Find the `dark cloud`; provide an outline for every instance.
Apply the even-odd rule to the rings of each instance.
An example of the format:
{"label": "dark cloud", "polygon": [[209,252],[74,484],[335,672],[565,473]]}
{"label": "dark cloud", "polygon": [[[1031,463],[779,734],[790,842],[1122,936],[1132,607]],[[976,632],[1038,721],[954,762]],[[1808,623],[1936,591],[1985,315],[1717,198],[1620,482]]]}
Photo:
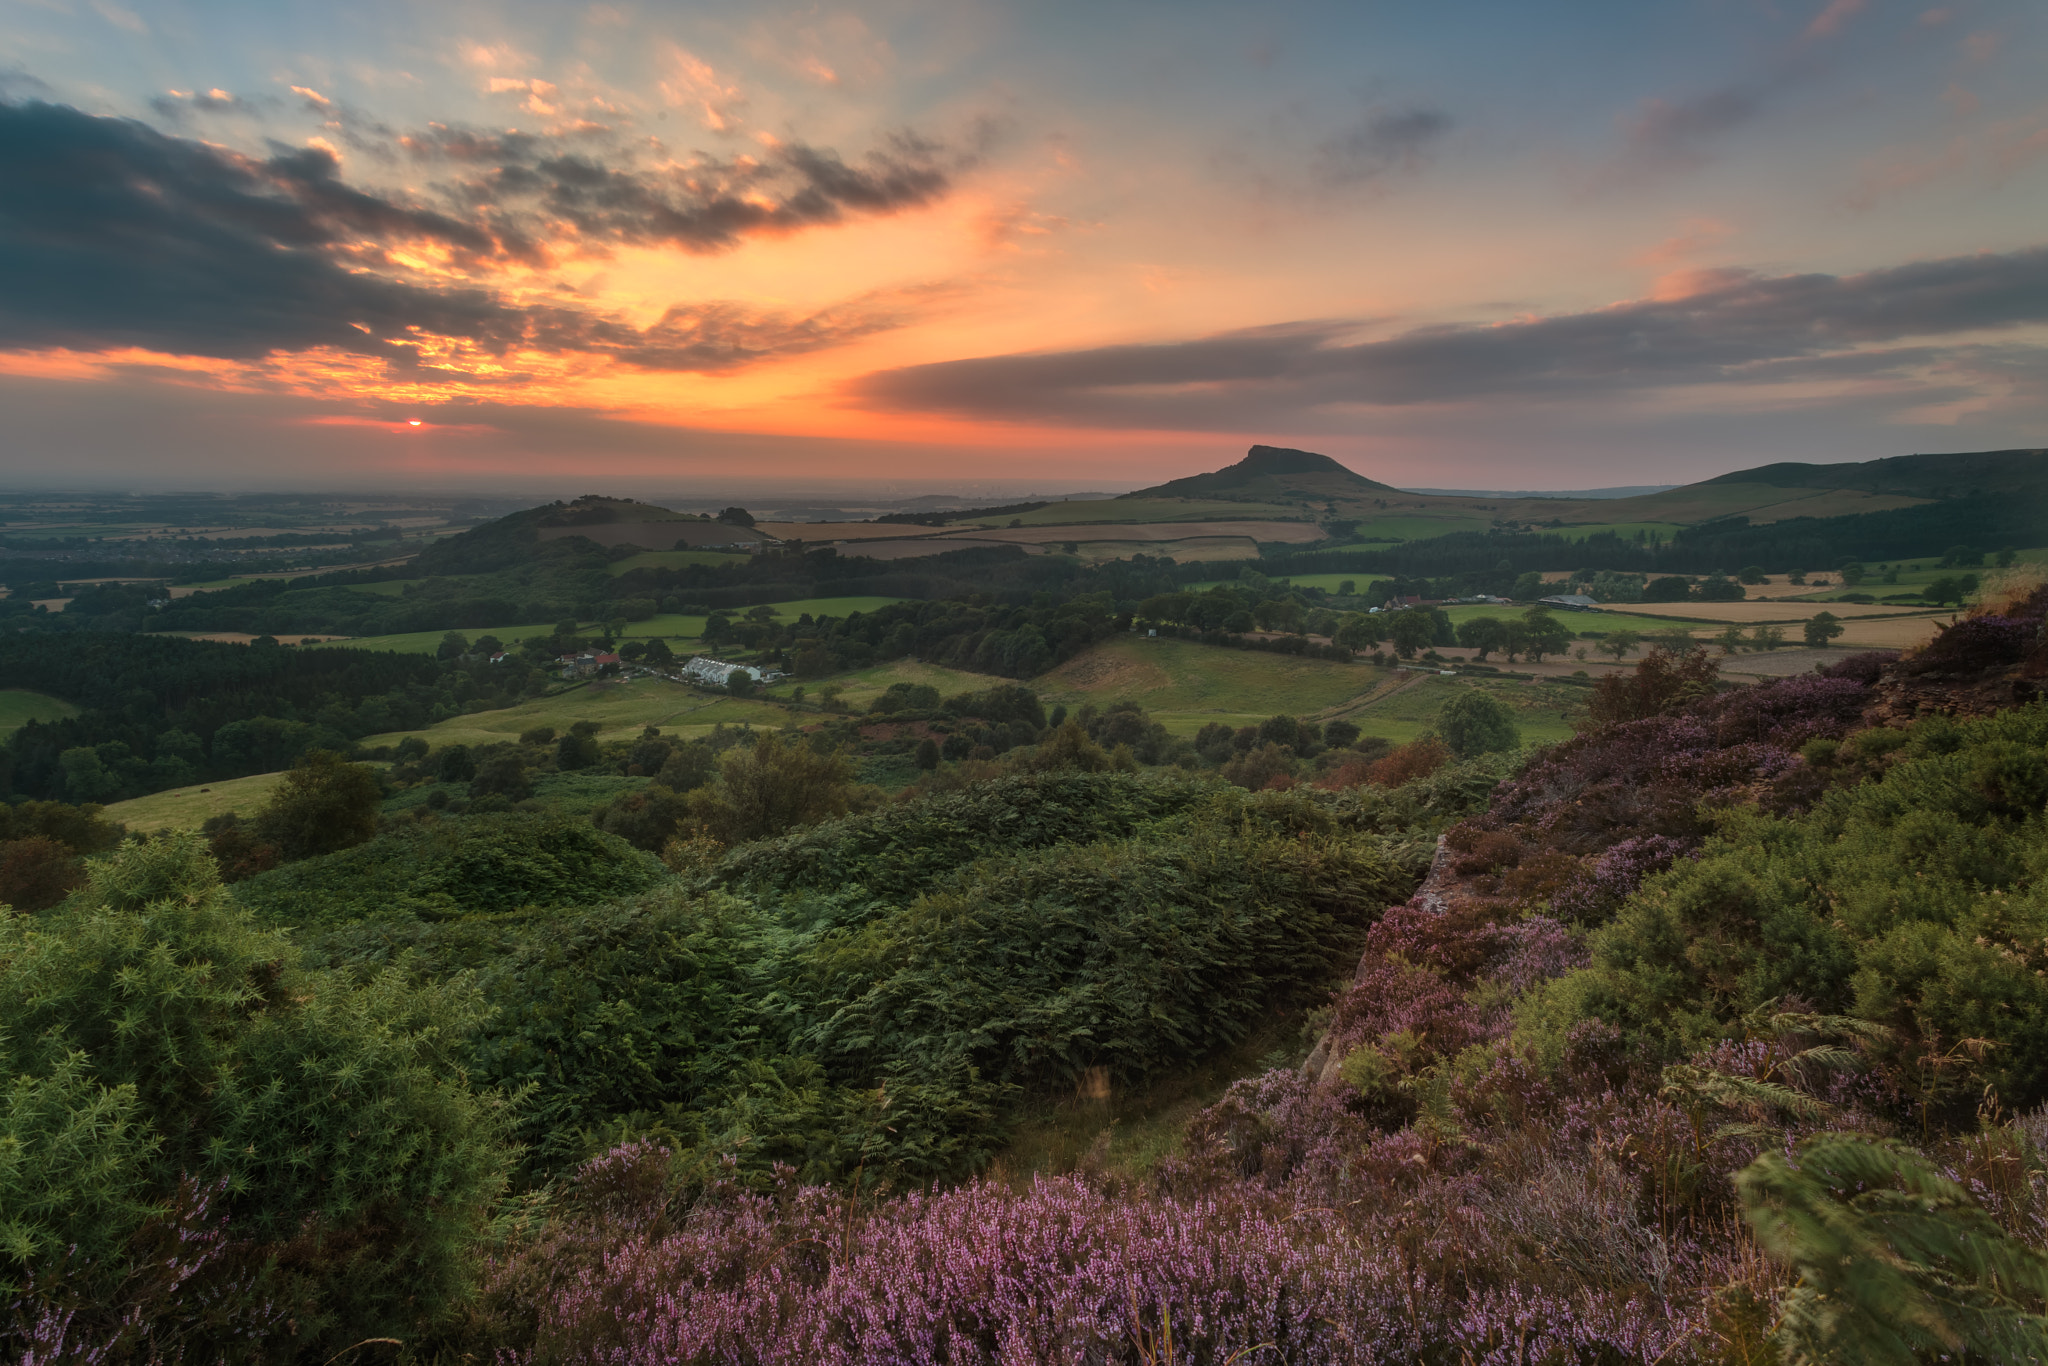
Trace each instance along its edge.
{"label": "dark cloud", "polygon": [[1602,186],[1623,185],[1696,169],[1710,161],[1712,141],[1759,116],[1765,105],[1764,88],[1757,85],[1737,85],[1680,100],[1648,99],[1623,123],[1623,146],[1596,179]]}
{"label": "dark cloud", "polygon": [[1683,297],[1633,301],[1593,311],[1485,326],[1433,327],[1382,340],[1351,342],[1355,322],[1306,322],[1180,342],[968,359],[878,372],[854,383],[854,398],[874,408],[1093,425],[1244,431],[1248,421],[1339,405],[1401,406],[1512,397],[1587,399],[1650,388],[1790,379],[1897,373],[1938,362],[1950,352],[1937,346],[1892,352],[1882,360],[1859,359],[1859,351],[1905,340],[2048,322],[2048,247],[2019,252],[1952,258],[1845,276],[1817,274],[1771,277],[1731,272],[1697,276]]}
{"label": "dark cloud", "polygon": [[[322,147],[283,148],[263,160],[163,134],[137,121],[95,117],[56,103],[0,104],[0,347],[96,350],[122,346],[239,359],[326,346],[411,363],[414,331],[465,338],[495,352],[515,346],[608,352],[639,366],[722,370],[777,354],[816,349],[895,324],[900,309],[862,301],[808,318],[788,318],[717,303],[680,306],[644,332],[590,311],[566,294],[554,304],[511,306],[485,286],[408,280],[389,255],[400,247],[431,243],[481,279],[499,261],[546,262],[545,235],[571,229],[582,242],[671,242],[707,250],[755,231],[827,223],[844,214],[882,212],[943,192],[946,178],[917,162],[931,149],[906,140],[859,169],[802,146],[779,153],[776,170],[711,185],[546,153],[544,141],[502,142],[489,172],[499,183],[462,206],[404,200],[348,184],[334,153]],[[780,201],[757,202],[770,182],[787,190]]]}
{"label": "dark cloud", "polygon": [[1313,163],[1316,178],[1327,185],[1357,187],[1397,171],[1414,172],[1426,163],[1431,147],[1451,128],[1451,117],[1439,110],[1417,107],[1399,111],[1373,111],[1317,147]]}

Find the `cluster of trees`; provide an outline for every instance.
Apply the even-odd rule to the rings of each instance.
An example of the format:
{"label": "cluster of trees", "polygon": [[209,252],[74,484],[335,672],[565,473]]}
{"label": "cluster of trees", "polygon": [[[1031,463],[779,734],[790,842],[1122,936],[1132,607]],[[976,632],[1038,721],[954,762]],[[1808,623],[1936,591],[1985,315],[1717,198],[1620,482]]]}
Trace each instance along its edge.
{"label": "cluster of trees", "polygon": [[547,684],[538,668],[491,666],[476,654],[445,660],[396,653],[256,644],[248,647],[156,636],[91,634],[72,638],[57,650],[29,635],[0,639],[0,681],[74,701],[83,709],[75,717],[28,723],[15,731],[0,754],[0,793],[77,802],[105,802],[203,781],[280,770],[314,749],[344,751],[365,734],[420,727],[470,711],[510,705]]}

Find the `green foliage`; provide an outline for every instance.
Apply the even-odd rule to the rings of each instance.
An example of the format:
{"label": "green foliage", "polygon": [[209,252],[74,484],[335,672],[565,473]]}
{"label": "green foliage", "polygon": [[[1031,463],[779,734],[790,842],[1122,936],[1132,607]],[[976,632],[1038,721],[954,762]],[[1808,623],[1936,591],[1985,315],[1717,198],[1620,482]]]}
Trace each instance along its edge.
{"label": "green foliage", "polygon": [[1750,809],[1720,813],[1718,832],[1699,855],[1650,880],[1590,937],[1591,966],[1550,984],[1525,1005],[1524,1027],[1534,1038],[1555,1039],[1575,1021],[1594,1016],[1621,1027],[1636,1047],[1673,1059],[1727,1035],[1743,1015],[1783,996],[1895,1031],[1894,1056],[1911,1074],[1929,1078],[1922,1106],[1940,1104],[1932,1081],[1951,1066],[1995,1087],[2008,1106],[2030,1105],[2048,1097],[2048,769],[2048,706],[2037,704],[1964,723],[1932,718],[1904,732],[1866,732],[1813,759],[1847,778],[1876,773],[1871,781],[1826,792],[1806,815],[1774,816]]}
{"label": "green foliage", "polygon": [[1834,615],[1824,610],[1817,613],[1804,624],[1802,632],[1806,644],[1811,647],[1820,647],[1843,634],[1845,629]]}
{"label": "green foliage", "polygon": [[847,813],[855,797],[852,762],[838,752],[823,752],[802,743],[787,743],[771,732],[760,735],[752,746],[733,748],[720,762],[718,784],[698,788],[687,796],[692,817],[713,838],[728,844],[774,837],[798,826],[812,824]]}
{"label": "green foliage", "polygon": [[413,988],[386,974],[359,986],[304,968],[287,938],[256,926],[224,891],[197,836],[174,835],[124,849],[94,865],[89,885],[62,910],[36,921],[0,917],[0,1063],[9,1079],[0,1149],[0,1276],[49,1273],[82,1294],[120,1279],[130,1240],[148,1214],[166,1207],[183,1178],[223,1187],[234,1236],[275,1249],[256,1259],[273,1292],[297,1307],[299,1344],[334,1349],[333,1333],[409,1332],[444,1310],[465,1284],[465,1253],[503,1179],[499,1109],[470,1092],[449,1060],[449,1045],[477,1022],[477,1000],[465,987]]}
{"label": "green foliage", "polygon": [[588,904],[644,890],[663,874],[659,864],[617,837],[561,816],[513,814],[451,818],[412,825],[348,850],[261,873],[237,885],[233,895],[266,923],[325,928],[362,920],[445,919],[471,914]]}
{"label": "green foliage", "polygon": [[1510,710],[1491,694],[1478,689],[1464,689],[1443,706],[1437,717],[1437,731],[1454,756],[1468,760],[1482,754],[1510,750],[1519,746],[1519,733]]}
{"label": "green foliage", "polygon": [[255,838],[276,847],[284,859],[295,860],[335,852],[368,841],[375,833],[378,807],[383,794],[375,772],[365,765],[347,763],[340,755],[318,749],[307,754],[285,776],[254,820]]}
{"label": "green foliage", "polygon": [[2048,1255],[2007,1235],[1960,1184],[1937,1173],[1923,1158],[1895,1144],[1830,1132],[1800,1143],[1796,1163],[1781,1152],[1768,1152],[1735,1177],[1745,1216],[1768,1252],[1797,1270],[1800,1279],[1781,1299],[1775,1336],[1786,1366],[1820,1366],[1840,1362],[1909,1366],[1932,1357],[2018,1363],[2041,1360],[2048,1350]]}

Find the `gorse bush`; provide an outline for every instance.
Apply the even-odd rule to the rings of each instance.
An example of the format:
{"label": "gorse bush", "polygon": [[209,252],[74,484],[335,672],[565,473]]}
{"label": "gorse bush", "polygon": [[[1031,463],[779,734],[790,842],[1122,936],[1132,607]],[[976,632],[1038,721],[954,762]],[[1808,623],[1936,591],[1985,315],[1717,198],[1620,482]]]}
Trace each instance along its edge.
{"label": "gorse bush", "polygon": [[266,923],[323,929],[361,921],[452,918],[470,914],[590,904],[646,889],[664,874],[656,860],[584,822],[551,815],[514,813],[442,819],[406,827],[339,853],[311,859],[263,873],[237,885],[233,895]]}
{"label": "gorse bush", "polygon": [[1883,755],[1883,774],[1857,786],[1826,792],[1805,815],[1776,816],[1738,807],[1715,818],[1716,831],[1699,853],[1651,879],[1590,937],[1591,965],[1553,985],[1527,1008],[1528,1027],[1552,1051],[1574,1022],[1593,1017],[1617,1026],[1634,1045],[1673,1058],[1719,1039],[1731,1021],[1771,1000],[1794,996],[1825,1012],[1851,1015],[1894,1029],[1902,1057],[1939,1059],[1967,1039],[1986,1042],[1979,1076],[2013,1109],[2048,1099],[2048,876],[2048,706],[2037,705],[1970,722],[1923,721]]}
{"label": "gorse bush", "polygon": [[[503,1181],[501,1106],[470,1091],[450,1057],[480,1017],[475,996],[461,985],[421,989],[384,975],[359,986],[304,968],[287,938],[257,926],[224,890],[198,838],[184,834],[125,848],[94,865],[88,885],[61,910],[37,919],[0,918],[0,1058],[9,1081],[0,1137],[0,1275],[12,1284],[13,1331],[32,1336],[69,1306],[84,1306],[71,1341],[141,1336],[128,1346],[148,1358],[151,1340],[207,1355],[242,1352],[271,1361],[330,1351],[366,1333],[411,1333],[442,1315],[465,1288],[468,1249]],[[249,1278],[240,1287],[257,1322],[264,1302],[276,1309],[274,1341],[190,1340],[207,1296],[199,1285],[122,1326],[112,1319],[150,1235],[193,1187],[219,1192],[212,1205]]]}

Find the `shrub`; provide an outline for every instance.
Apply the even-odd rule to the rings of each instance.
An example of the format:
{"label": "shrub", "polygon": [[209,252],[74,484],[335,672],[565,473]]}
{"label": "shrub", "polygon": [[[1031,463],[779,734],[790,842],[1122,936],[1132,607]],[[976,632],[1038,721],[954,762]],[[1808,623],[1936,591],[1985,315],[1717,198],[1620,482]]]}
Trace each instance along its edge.
{"label": "shrub", "polygon": [[720,781],[714,786],[701,787],[688,794],[691,816],[713,838],[727,845],[772,837],[800,825],[811,824],[848,813],[855,800],[852,763],[839,752],[822,752],[806,744],[785,742],[772,732],[762,734],[751,747],[734,748],[720,762]]}
{"label": "shrub", "polygon": [[255,839],[276,848],[283,859],[294,860],[338,851],[363,842],[374,836],[383,791],[374,771],[365,765],[348,763],[330,751],[309,751],[287,774],[253,821]]}
{"label": "shrub", "polygon": [[1437,731],[1454,756],[1461,759],[1476,757],[1480,754],[1515,749],[1519,743],[1519,733],[1510,710],[1492,695],[1477,688],[1470,688],[1460,692],[1440,709],[1436,724]]}
{"label": "shrub", "polygon": [[10,906],[17,911],[34,912],[51,908],[85,881],[84,863],[69,847],[47,836],[34,835],[24,839],[0,841],[0,906]]}
{"label": "shrub", "polygon": [[1397,788],[1417,779],[1428,777],[1449,762],[1452,756],[1444,743],[1430,737],[1424,737],[1397,748],[1385,757],[1371,764],[1367,771],[1367,780],[1382,787]]}
{"label": "shrub", "polygon": [[[262,1281],[205,1329],[179,1317],[206,1315],[205,1295],[173,1302],[147,1331],[199,1355],[320,1360],[364,1335],[413,1334],[442,1315],[465,1287],[468,1249],[503,1181],[500,1110],[468,1091],[445,1046],[476,1021],[476,1000],[464,988],[416,989],[384,976],[360,986],[304,968],[287,938],[254,925],[225,893],[197,836],[173,835],[125,848],[94,866],[87,886],[67,908],[38,922],[0,917],[0,1049],[12,1090],[5,1118],[14,1157],[0,1166],[7,1235],[0,1266],[35,1297],[81,1296],[91,1306],[71,1340],[120,1330],[105,1292],[122,1281],[149,1216],[168,1212],[185,1177],[221,1190],[228,1235],[249,1247]],[[244,1313],[273,1337],[250,1342]],[[265,1315],[280,1300],[291,1308],[291,1323]]]}

